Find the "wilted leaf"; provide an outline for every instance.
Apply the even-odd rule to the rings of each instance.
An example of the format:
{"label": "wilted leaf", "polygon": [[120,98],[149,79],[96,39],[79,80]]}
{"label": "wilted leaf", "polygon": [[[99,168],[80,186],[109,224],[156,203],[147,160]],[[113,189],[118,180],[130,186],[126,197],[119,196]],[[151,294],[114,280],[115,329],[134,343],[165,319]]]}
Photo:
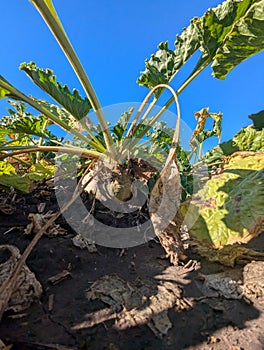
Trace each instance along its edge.
{"label": "wilted leaf", "polygon": [[183,215],[185,215],[185,222],[189,228],[190,235],[197,241],[198,247],[204,245],[208,247],[220,249],[227,245],[238,243],[246,243],[254,237],[258,236],[264,229],[264,208],[263,204],[264,192],[264,153],[244,152],[236,152],[229,160],[222,173],[207,181],[203,188],[195,194],[189,204],[185,203],[182,208]]}
{"label": "wilted leaf", "polygon": [[252,262],[246,265],[243,270],[243,283],[244,281],[243,290],[243,294],[248,298],[253,299],[251,298],[256,299],[256,298],[260,301],[264,302],[264,261],[252,261]]}
{"label": "wilted leaf", "polygon": [[249,248],[240,244],[227,245],[220,249],[211,249],[209,246],[203,245],[199,242],[192,242],[192,249],[208,260],[212,262],[219,262],[226,266],[233,267],[237,264],[243,265],[248,263],[252,261],[264,260],[264,252],[260,252],[253,249],[249,249]]}
{"label": "wilted leaf", "polygon": [[[220,138],[222,133],[222,113],[209,113],[209,109],[207,106],[206,108],[202,108],[199,112],[195,112],[194,114],[196,119],[197,119],[197,125],[194,131],[190,141],[190,145],[194,148],[199,144],[203,142],[207,139],[213,136]],[[206,123],[206,122],[208,118],[212,118],[213,120],[213,125],[212,129],[205,129]]]}

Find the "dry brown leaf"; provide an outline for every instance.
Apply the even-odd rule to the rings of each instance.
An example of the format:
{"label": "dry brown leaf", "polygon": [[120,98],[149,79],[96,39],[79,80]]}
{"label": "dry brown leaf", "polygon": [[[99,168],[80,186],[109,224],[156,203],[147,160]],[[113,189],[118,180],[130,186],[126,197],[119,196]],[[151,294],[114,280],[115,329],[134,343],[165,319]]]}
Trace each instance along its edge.
{"label": "dry brown leaf", "polygon": [[180,236],[180,227],[179,223],[176,219],[180,204],[182,190],[179,171],[175,161],[172,157],[163,169],[158,180],[157,180],[151,193],[149,206],[150,216],[155,233],[159,239],[161,244],[165,250],[172,264],[176,265],[180,259],[185,259],[184,248]]}
{"label": "dry brown leaf", "polygon": [[[40,297],[42,293],[42,289],[41,285],[36,278],[34,273],[30,271],[28,267],[24,265],[19,275],[14,289],[10,300],[9,301],[8,305],[4,311],[11,310],[15,312],[19,312],[26,309],[33,302]],[[14,246],[10,245],[0,245],[0,250],[6,250],[10,251],[11,255],[9,259],[8,259],[0,265],[0,285],[2,285],[10,276],[17,262],[20,258],[20,254],[18,248]]]}
{"label": "dry brown leaf", "polygon": [[[55,214],[50,211],[46,212],[48,213],[42,214],[36,213],[30,213],[27,218],[31,221],[27,226],[24,231],[25,236],[26,235],[32,235],[30,234],[36,235],[45,224],[45,223]],[[54,223],[48,227],[45,233],[47,236],[52,237],[59,235],[63,235],[67,234],[67,230],[66,230],[59,225]]]}
{"label": "dry brown leaf", "polygon": [[[164,280],[157,281],[149,279],[138,279],[132,282],[128,282],[115,274],[104,276],[92,284],[87,293],[87,298],[90,300],[99,299],[108,305],[116,311],[116,319],[114,328],[121,330],[132,327],[147,324],[156,336],[160,337],[166,334],[172,326],[167,313],[169,309],[179,304],[179,300],[184,301],[181,297],[181,290],[177,283]],[[185,308],[191,307],[186,302]]]}
{"label": "dry brown leaf", "polygon": [[257,299],[262,303],[264,303],[264,261],[252,261],[252,262],[246,265],[243,270],[243,293],[246,297],[250,299],[253,298]]}

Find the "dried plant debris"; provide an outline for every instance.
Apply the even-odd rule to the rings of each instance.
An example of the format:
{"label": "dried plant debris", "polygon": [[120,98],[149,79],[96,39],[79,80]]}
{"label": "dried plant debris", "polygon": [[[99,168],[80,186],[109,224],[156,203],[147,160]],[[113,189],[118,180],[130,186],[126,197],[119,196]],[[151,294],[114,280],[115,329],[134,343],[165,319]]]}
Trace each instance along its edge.
{"label": "dried plant debris", "polygon": [[[95,244],[95,240],[94,231],[95,233],[94,218],[90,211],[83,220],[77,223],[76,227],[77,235],[72,239],[73,245],[81,249],[83,249],[87,248],[90,254],[91,253],[96,253],[97,249]],[[74,224],[72,227],[75,229]]]}
{"label": "dried plant debris", "polygon": [[252,300],[253,299],[258,299],[262,304],[264,301],[264,261],[254,261],[244,266],[243,270],[237,268],[237,269],[228,270],[220,273],[210,274],[199,274],[199,278],[203,281],[201,285],[199,281],[197,284],[204,296],[212,298],[222,297],[228,299],[240,299],[244,298]]}
{"label": "dried plant debris", "polygon": [[264,252],[259,252],[253,249],[249,249],[248,247],[238,244],[228,245],[220,249],[211,249],[211,247],[201,245],[200,243],[194,242],[190,242],[190,246],[192,250],[198,252],[202,256],[206,257],[206,259],[212,262],[219,262],[226,266],[233,267],[237,264],[244,265],[251,261],[256,260],[260,260],[258,261],[264,260]]}
{"label": "dried plant debris", "polygon": [[185,258],[183,245],[180,236],[180,226],[175,218],[179,209],[182,190],[180,176],[177,164],[172,158],[164,168],[159,177],[152,190],[150,198],[149,207],[150,216],[155,233],[159,239],[161,244],[165,250],[172,264],[176,265],[180,259],[184,259]]}
{"label": "dried plant debris", "polygon": [[63,270],[63,271],[49,278],[48,277],[48,281],[52,283],[54,285],[55,285],[68,278],[72,275],[71,274],[68,270]]}
{"label": "dried plant debris", "polygon": [[[28,215],[28,219],[31,221],[27,226],[24,231],[25,236],[26,235],[34,235],[38,233],[38,232],[54,214],[50,211],[46,212],[48,213],[43,214],[35,213],[37,214],[31,213]],[[54,223],[50,225],[45,233],[47,236],[52,237],[59,235],[65,235],[67,234],[67,230],[66,230],[59,225]]]}
{"label": "dried plant debris", "polygon": [[257,299],[262,303],[264,303],[264,262],[262,261],[252,261],[252,262],[246,265],[243,270],[243,293],[247,298],[252,299]]}
{"label": "dried plant debris", "polygon": [[242,285],[242,281],[238,279],[236,273],[231,274],[231,275],[227,272],[222,272],[220,273],[211,274],[207,275],[201,274],[199,276],[203,281],[201,288],[201,290],[205,296],[210,297],[223,297],[227,299],[242,299],[243,295]]}
{"label": "dried plant debris", "polygon": [[11,215],[15,212],[16,208],[16,204],[15,202],[16,198],[16,194],[13,188],[11,186],[10,192],[7,192],[3,190],[0,193],[1,193],[0,200],[0,213],[6,214],[7,215]]}
{"label": "dried plant debris", "polygon": [[116,311],[116,318],[114,328],[120,330],[140,325],[147,324],[156,336],[160,337],[166,334],[172,326],[167,313],[170,308],[175,307],[179,310],[190,308],[190,304],[185,299],[181,297],[181,288],[175,283],[165,280],[157,281],[149,279],[143,279],[139,278],[132,282],[126,281],[114,273],[103,277],[92,284],[86,295],[89,300],[99,299]]}
{"label": "dried plant debris", "polygon": [[[13,291],[11,298],[5,311],[9,310],[13,310],[15,312],[19,312],[27,308],[35,301],[41,297],[42,293],[42,287],[36,278],[34,273],[30,271],[28,267],[24,265],[17,279],[15,287]],[[0,245],[0,251],[6,251],[10,256],[4,262],[0,264],[0,286],[9,278],[13,271],[17,262],[21,256],[17,247],[10,245]]]}

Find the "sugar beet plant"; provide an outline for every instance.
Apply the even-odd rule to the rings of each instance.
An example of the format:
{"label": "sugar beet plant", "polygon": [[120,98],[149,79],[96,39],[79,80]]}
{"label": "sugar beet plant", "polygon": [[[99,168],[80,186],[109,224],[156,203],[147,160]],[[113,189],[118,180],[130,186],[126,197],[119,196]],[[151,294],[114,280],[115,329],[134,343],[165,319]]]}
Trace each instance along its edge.
{"label": "sugar beet plant", "polygon": [[[158,180],[154,183],[149,208],[156,234],[160,235],[164,230],[159,227],[156,215],[161,182],[166,183],[164,191],[170,191],[174,196],[176,213],[181,194],[179,171],[175,176],[175,169],[179,163],[186,192],[192,178],[184,178],[183,174],[186,169],[190,170],[188,156],[179,146],[180,111],[178,97],[185,88],[207,67],[211,65],[215,78],[224,79],[229,72],[241,62],[264,49],[264,0],[227,0],[215,8],[209,10],[200,18],[193,18],[187,28],[177,37],[173,49],[169,48],[168,42],[159,43],[158,51],[145,63],[146,66],[137,81],[139,85],[147,87],[149,92],[137,111],[126,110],[115,126],[110,129],[95,91],[82,65],[69,40],[51,0],[31,0],[32,4],[39,12],[56,39],[76,74],[87,97],[82,98],[77,90],[71,91],[67,86],[58,82],[52,70],[40,68],[34,63],[22,63],[20,67],[33,81],[37,85],[54,100],[54,104],[26,95],[0,75],[0,97],[13,100],[10,116],[2,119],[0,125],[0,145],[2,174],[5,175],[6,157],[18,158],[21,163],[21,153],[30,155],[28,160],[22,159],[22,163],[29,168],[33,165],[33,173],[39,169],[49,175],[48,165],[53,153],[74,154],[82,157],[84,164],[93,162],[93,171],[104,163],[101,173],[106,173],[117,185],[114,190],[114,196],[123,201],[127,201],[131,196],[131,185],[137,174],[129,172],[130,159],[139,157],[139,150],[143,147],[146,134],[151,139],[153,154],[156,146],[165,152],[156,152],[157,158],[163,163],[163,167],[159,172]],[[171,138],[161,145],[162,132],[157,138],[157,122],[174,100],[177,104],[177,122]],[[184,82],[174,91],[170,86],[171,82],[188,60],[196,52],[200,52],[195,68]],[[74,136],[74,142],[66,144],[48,129],[52,123]],[[152,113],[166,87],[173,95],[158,112]],[[215,135],[220,137],[221,132],[219,128],[221,115],[211,114],[215,122],[215,128],[209,136]],[[93,126],[88,116],[93,111],[98,119],[98,126]],[[203,135],[198,130],[194,138],[199,144],[209,135]],[[26,104],[40,113],[37,117],[27,111]],[[152,178],[158,175],[153,172]],[[172,233],[169,228],[167,234]],[[9,168],[9,174],[13,172]]]}

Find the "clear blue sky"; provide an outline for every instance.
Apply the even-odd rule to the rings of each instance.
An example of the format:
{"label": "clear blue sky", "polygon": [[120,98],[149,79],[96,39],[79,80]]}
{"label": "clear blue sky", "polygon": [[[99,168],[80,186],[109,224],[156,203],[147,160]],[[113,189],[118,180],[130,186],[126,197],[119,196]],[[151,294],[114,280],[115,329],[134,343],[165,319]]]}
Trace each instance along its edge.
{"label": "clear blue sky", "polygon": [[[183,1],[137,0],[132,1],[110,0],[53,0],[54,4],[71,41],[83,64],[103,106],[130,101],[142,101],[148,90],[135,84],[140,72],[144,69],[144,60],[155,52],[159,43],[168,40],[170,48],[174,48],[175,37],[189,22],[194,16],[200,16],[210,7],[215,7],[223,1],[217,0],[187,0]],[[40,90],[18,69],[19,63],[33,61],[40,67],[53,69],[58,80],[82,91],[72,70],[42,19],[29,0],[9,0],[0,2],[1,24],[0,74],[21,90],[40,98],[44,97]],[[196,125],[193,112],[208,106],[212,112],[223,112],[223,140],[227,140],[242,127],[249,124],[248,115],[264,109],[264,52],[252,57],[233,70],[223,82],[212,77],[210,68],[205,70],[180,96],[183,120],[192,128]],[[0,105],[0,115],[6,115],[6,100],[1,100]],[[172,84],[176,88],[181,81],[176,81]],[[188,69],[192,69],[192,62],[189,63]]]}

